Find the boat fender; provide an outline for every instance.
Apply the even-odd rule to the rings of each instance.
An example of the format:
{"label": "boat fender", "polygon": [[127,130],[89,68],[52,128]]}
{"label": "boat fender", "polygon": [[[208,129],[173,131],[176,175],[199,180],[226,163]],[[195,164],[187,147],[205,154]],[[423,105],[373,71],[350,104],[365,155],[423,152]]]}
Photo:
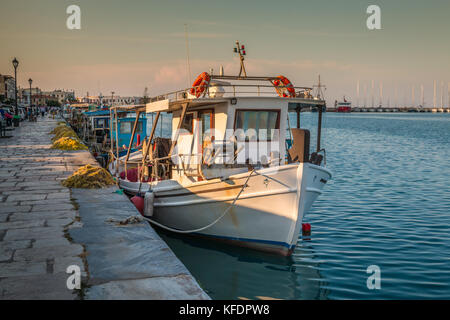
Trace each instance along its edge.
{"label": "boat fender", "polygon": [[131,202],[134,204],[138,211],[142,214],[144,213],[144,198],[136,195],[131,198]]}
{"label": "boat fender", "polygon": [[302,234],[306,236],[307,235],[311,235],[311,225],[308,223],[302,223]]}
{"label": "boat fender", "polygon": [[146,191],[144,198],[144,216],[153,216],[154,204],[154,193],[151,191],[147,192]]}

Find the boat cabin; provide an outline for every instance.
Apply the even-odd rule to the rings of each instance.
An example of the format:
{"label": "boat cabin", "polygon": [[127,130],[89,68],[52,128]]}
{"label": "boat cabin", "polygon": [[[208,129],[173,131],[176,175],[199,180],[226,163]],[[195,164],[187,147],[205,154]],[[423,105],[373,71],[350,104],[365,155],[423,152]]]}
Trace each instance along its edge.
{"label": "boat cabin", "polygon": [[[145,138],[147,130],[147,119],[145,115],[141,113],[139,117],[133,116],[126,116],[126,112],[121,112],[117,119],[118,120],[113,122],[113,128],[111,132],[111,138],[114,144],[120,148],[124,146],[128,149],[130,146],[134,147],[138,144]],[[135,121],[137,121],[137,125],[135,130],[133,133],[133,129]],[[133,134],[133,140],[131,138]],[[115,129],[118,127],[118,130]]]}
{"label": "boat cabin", "polygon": [[[325,109],[325,101],[311,96],[311,87],[295,87],[287,83],[277,84],[281,77],[241,77],[208,75],[211,79],[200,94],[193,88],[170,93],[153,98],[148,104],[132,107],[138,116],[144,113],[156,113],[152,126],[152,131],[145,143],[150,147],[144,148],[141,163],[134,163],[140,166],[152,165],[150,179],[175,179],[184,184],[236,174],[260,166],[278,166],[294,162],[312,162],[319,165],[324,157],[318,154],[325,151],[320,147],[322,113]],[[165,153],[154,156],[154,150],[158,148],[159,138],[155,137],[155,129],[162,112],[172,113],[172,138]],[[309,131],[300,128],[300,111],[313,109],[318,111],[317,149],[310,155],[310,138]],[[129,123],[126,128],[130,135],[129,139],[139,132],[140,125]],[[293,124],[289,123],[287,114],[291,112],[297,113],[297,121]],[[124,109],[131,110],[129,106]]]}

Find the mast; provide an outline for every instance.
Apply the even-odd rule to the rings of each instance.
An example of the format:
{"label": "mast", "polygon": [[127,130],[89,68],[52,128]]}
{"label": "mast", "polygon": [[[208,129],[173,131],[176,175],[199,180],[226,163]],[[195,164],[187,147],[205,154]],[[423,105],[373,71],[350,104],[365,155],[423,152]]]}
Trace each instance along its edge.
{"label": "mast", "polygon": [[421,106],[423,107],[425,106],[424,97],[424,88],[422,83],[421,86]]}
{"label": "mast", "polygon": [[246,54],[245,47],[244,45],[240,45],[239,41],[236,41],[236,47],[234,48],[234,52],[239,54],[240,61],[240,65],[239,78],[243,72],[245,78],[247,76],[244,63],[244,57]]}
{"label": "mast", "polygon": [[367,83],[365,83],[364,86],[364,107],[368,106],[367,105]]}
{"label": "mast", "polygon": [[359,99],[360,83],[358,79],[357,84],[357,89],[356,87],[357,91],[357,97],[356,106],[359,107]]}
{"label": "mast", "polygon": [[372,101],[371,106],[373,109],[374,105],[374,80],[372,80],[371,95],[371,99]]}
{"label": "mast", "polygon": [[443,97],[444,85],[443,81],[441,81],[441,108],[443,108]]}
{"label": "mast", "polygon": [[416,106],[415,105],[415,87],[413,83],[412,88],[412,98],[411,103],[412,101],[412,107]]}
{"label": "mast", "polygon": [[395,89],[395,103],[394,101],[395,105],[395,108],[399,107],[398,106],[398,89],[396,84]]}
{"label": "mast", "polygon": [[380,93],[380,97],[379,106],[382,107],[383,91],[383,84],[380,80],[380,88],[379,86]]}
{"label": "mast", "polygon": [[317,85],[313,85],[313,88],[316,88],[316,97],[321,100],[325,99],[324,98],[324,94],[322,90],[322,88],[326,89],[326,86],[321,83],[321,78],[319,73],[318,78],[318,83]]}
{"label": "mast", "polygon": [[436,80],[434,80],[434,92],[433,103],[433,107],[436,108],[436,92],[437,94],[436,89]]}

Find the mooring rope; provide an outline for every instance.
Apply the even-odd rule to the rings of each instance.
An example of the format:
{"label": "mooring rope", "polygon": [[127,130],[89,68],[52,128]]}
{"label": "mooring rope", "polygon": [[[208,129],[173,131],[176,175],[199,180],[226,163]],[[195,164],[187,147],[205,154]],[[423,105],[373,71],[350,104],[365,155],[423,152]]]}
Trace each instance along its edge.
{"label": "mooring rope", "polygon": [[243,185],[240,191],[237,195],[236,197],[231,204],[218,218],[208,225],[198,229],[190,230],[180,230],[172,228],[169,227],[161,224],[149,218],[145,217],[143,217],[143,218],[151,223],[156,225],[164,229],[177,233],[182,233],[184,234],[189,233],[193,233],[202,231],[211,227],[221,220],[234,205],[239,198],[241,194],[247,186],[247,184],[253,174],[256,173],[255,168],[254,168]]}

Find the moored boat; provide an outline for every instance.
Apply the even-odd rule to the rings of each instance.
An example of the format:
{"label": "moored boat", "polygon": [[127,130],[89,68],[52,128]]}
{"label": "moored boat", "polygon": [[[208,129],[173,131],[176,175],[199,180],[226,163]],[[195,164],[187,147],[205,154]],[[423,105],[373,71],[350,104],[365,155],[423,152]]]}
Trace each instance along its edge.
{"label": "moored boat", "polygon": [[[156,112],[150,136],[144,145],[142,156],[133,161],[129,153],[123,158],[116,157],[114,172],[118,177],[120,187],[130,194],[143,196],[145,200],[144,216],[153,224],[173,232],[197,235],[259,250],[289,255],[297,244],[303,218],[314,202],[331,176],[331,172],[325,168],[325,150],[320,147],[322,113],[326,102],[311,96],[311,87],[294,87],[286,77],[280,76],[249,77],[245,75],[230,76],[202,73],[191,88],[159,96],[148,103],[134,108],[137,114]],[[310,151],[310,131],[299,126],[301,109],[318,109],[317,143],[314,152]],[[155,129],[161,112],[172,113],[172,140],[156,140]],[[292,128],[287,120],[290,112],[297,113],[297,126]],[[128,171],[134,167],[137,171],[137,178],[128,179]],[[284,132],[289,132],[289,139],[285,137]]]}

